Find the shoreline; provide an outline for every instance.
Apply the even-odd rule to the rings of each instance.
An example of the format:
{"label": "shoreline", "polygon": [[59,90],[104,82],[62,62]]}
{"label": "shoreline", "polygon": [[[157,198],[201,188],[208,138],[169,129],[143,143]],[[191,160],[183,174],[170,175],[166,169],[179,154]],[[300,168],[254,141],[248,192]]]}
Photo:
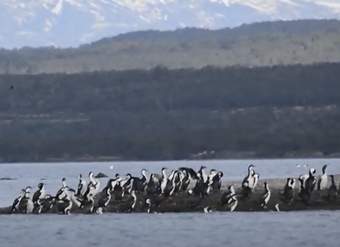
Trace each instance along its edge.
{"label": "shoreline", "polygon": [[310,157],[311,156],[302,157],[299,156],[295,157],[258,157],[250,158],[252,157],[236,158],[222,158],[200,159],[181,159],[173,160],[169,159],[149,160],[145,160],[123,159],[76,159],[72,160],[64,159],[40,161],[0,161],[0,165],[11,164],[49,164],[70,163],[108,163],[113,162],[111,163],[124,162],[130,163],[147,162],[179,162],[183,161],[196,162],[203,161],[201,162],[218,161],[229,161],[250,160],[254,161],[269,160],[335,160],[340,159],[340,156]]}

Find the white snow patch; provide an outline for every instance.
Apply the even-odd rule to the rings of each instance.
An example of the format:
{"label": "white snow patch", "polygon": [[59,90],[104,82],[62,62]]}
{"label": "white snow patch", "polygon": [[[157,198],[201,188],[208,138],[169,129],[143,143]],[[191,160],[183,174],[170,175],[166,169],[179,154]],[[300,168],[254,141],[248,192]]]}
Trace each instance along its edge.
{"label": "white snow patch", "polygon": [[55,6],[51,11],[53,14],[58,15],[62,12],[63,8],[64,0],[59,0]]}

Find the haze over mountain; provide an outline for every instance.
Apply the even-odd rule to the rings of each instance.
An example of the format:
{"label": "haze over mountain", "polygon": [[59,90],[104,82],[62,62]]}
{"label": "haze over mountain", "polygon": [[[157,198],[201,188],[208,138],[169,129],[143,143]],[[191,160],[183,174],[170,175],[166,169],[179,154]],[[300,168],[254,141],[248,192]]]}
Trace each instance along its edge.
{"label": "haze over mountain", "polygon": [[1,24],[0,35],[0,47],[10,48],[28,46],[47,46],[54,45],[59,47],[76,46],[106,37],[112,36],[130,31],[151,29],[164,30],[173,30],[179,28],[190,27],[213,28],[232,27],[242,24],[262,21],[304,19],[338,19],[340,15],[340,2],[336,0],[189,0],[185,1],[181,0],[82,0],[1,0],[0,5],[0,20]]}
{"label": "haze over mountain", "polygon": [[298,64],[309,64],[327,62],[340,62],[340,21],[334,20],[301,20],[299,21],[283,21],[244,25],[233,29],[228,28],[214,31],[202,29],[183,29],[175,31],[147,31],[130,33],[100,40],[89,45],[84,45],[79,48],[66,49],[44,48],[26,48],[18,50],[0,50],[0,74],[7,74],[71,73],[135,69],[148,69],[160,66],[172,69],[185,68],[201,68],[207,66],[225,67],[230,66],[243,66],[247,67]]}

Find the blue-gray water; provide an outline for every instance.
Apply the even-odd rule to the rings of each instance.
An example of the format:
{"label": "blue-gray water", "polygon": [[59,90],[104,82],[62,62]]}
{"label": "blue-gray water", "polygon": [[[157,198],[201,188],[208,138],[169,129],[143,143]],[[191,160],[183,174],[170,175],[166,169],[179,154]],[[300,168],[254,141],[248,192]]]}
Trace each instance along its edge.
{"label": "blue-gray water", "polygon": [[314,212],[282,213],[223,213],[201,214],[161,214],[157,215],[137,214],[108,214],[97,216],[0,216],[0,234],[1,246],[8,247],[51,247],[70,246],[74,247],[97,246],[113,246],[146,247],[155,246],[182,247],[193,246],[197,247],[218,246],[251,246],[272,247],[301,246],[318,247],[322,246],[329,247],[339,247],[339,232],[340,212],[318,211]]}
{"label": "blue-gray water", "polygon": [[[340,224],[340,211],[313,211],[315,212],[262,213],[162,214],[152,215],[140,214],[73,215],[69,216],[55,215],[22,215],[0,216],[0,246],[9,247],[13,246],[32,247],[46,246],[50,247],[59,246],[154,246],[158,245],[175,246],[278,246],[308,246],[312,247],[327,246],[339,246]],[[241,180],[247,172],[247,166],[251,163],[256,164],[256,169],[262,178],[280,178],[290,176],[296,176],[308,172],[308,167],[315,167],[319,173],[322,165],[329,164],[329,174],[340,174],[340,159],[321,160],[323,159],[301,160],[290,160],[267,160],[189,161],[157,162],[117,162],[95,163],[21,164],[0,164],[0,178],[6,177],[16,179],[8,181],[0,181],[0,206],[8,206],[21,189],[27,185],[36,186],[42,179],[47,185],[48,192],[54,193],[60,185],[61,177],[66,177],[70,185],[76,187],[78,173],[87,174],[90,170],[112,175],[117,172],[123,174],[129,172],[138,175],[141,168],[147,167],[150,172],[157,172],[163,167],[173,168],[183,166],[188,166],[197,169],[201,165],[222,170],[225,175],[224,180]],[[107,181],[103,178],[102,183]]]}

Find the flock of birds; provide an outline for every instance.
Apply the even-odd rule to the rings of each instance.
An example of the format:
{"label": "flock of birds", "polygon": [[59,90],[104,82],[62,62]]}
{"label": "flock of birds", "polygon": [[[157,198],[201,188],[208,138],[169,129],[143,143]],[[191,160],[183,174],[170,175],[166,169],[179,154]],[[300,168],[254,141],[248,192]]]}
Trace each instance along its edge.
{"label": "flock of birds", "polygon": [[[70,214],[73,210],[82,209],[90,213],[94,213],[101,214],[111,205],[128,197],[131,202],[126,207],[126,212],[132,212],[136,209],[136,205],[142,205],[142,210],[149,213],[157,212],[157,207],[162,198],[170,198],[180,194],[187,196],[195,196],[201,198],[205,198],[212,194],[221,191],[223,172],[212,169],[209,172],[206,167],[202,166],[197,172],[193,168],[184,167],[174,170],[169,175],[166,168],[161,169],[161,174],[153,173],[149,176],[146,169],[142,169],[141,173],[141,177],[134,177],[129,173],[124,176],[117,174],[112,178],[109,179],[105,187],[100,191],[100,181],[95,177],[93,171],[88,174],[88,182],[80,173],[78,187],[76,190],[69,187],[65,178],[63,178],[61,186],[55,196],[46,193],[45,187],[45,183],[39,183],[35,192],[31,193],[32,188],[29,186],[22,190],[20,195],[14,201],[10,210],[11,213],[48,213],[52,211],[66,214]],[[300,187],[296,188],[296,178],[288,178],[282,192],[280,192],[280,201],[290,205],[293,203],[296,198],[295,194],[297,190],[300,201],[308,205],[310,202],[314,190],[327,192],[327,198],[331,201],[335,201],[338,195],[338,191],[335,180],[333,175],[329,175],[331,182],[330,188],[328,185],[327,164],[322,169],[322,174],[317,177],[315,168],[309,169],[309,174],[301,175],[298,179]],[[243,180],[240,190],[236,193],[234,185],[228,186],[227,190],[222,192],[220,202],[225,210],[232,211],[237,209],[240,200],[245,200],[251,196],[257,186],[259,179],[259,174],[255,172],[255,167],[249,164],[248,173]],[[259,202],[261,208],[266,209],[271,198],[271,191],[267,182],[264,182],[264,191]],[[204,212],[211,212],[211,207],[204,207]],[[279,203],[275,203],[275,209],[279,211]]]}

